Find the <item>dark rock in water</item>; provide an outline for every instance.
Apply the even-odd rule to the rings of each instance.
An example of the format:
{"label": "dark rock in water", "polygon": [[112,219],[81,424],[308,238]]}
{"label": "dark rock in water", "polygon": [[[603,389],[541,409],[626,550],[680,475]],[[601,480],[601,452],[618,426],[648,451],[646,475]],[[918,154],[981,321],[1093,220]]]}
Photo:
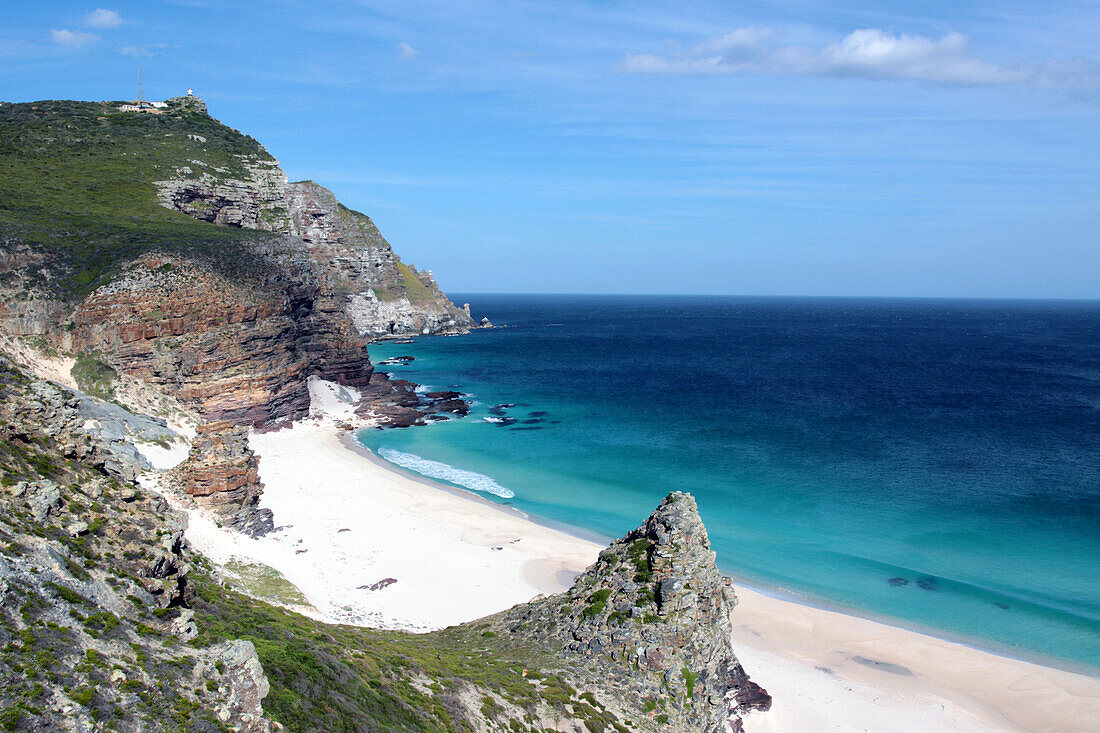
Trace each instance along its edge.
{"label": "dark rock in water", "polygon": [[524,424],[537,424],[545,421],[541,418],[535,418],[533,419],[529,419],[521,421]]}
{"label": "dark rock in water", "polygon": [[898,587],[907,585],[910,583],[907,579],[900,577],[891,577],[888,582],[892,586]]}
{"label": "dark rock in water", "polygon": [[518,421],[514,418],[505,416],[503,417],[495,417],[491,420],[486,421],[498,426],[508,426],[516,423]]}
{"label": "dark rock in water", "polygon": [[926,577],[917,580],[916,582],[918,587],[925,590],[932,591],[938,590],[938,582],[936,578],[930,577]]}
{"label": "dark rock in water", "polygon": [[436,422],[441,421],[445,421],[449,419],[446,415],[440,414],[429,414],[426,419],[430,421]]}
{"label": "dark rock in water", "polygon": [[542,410],[534,410],[536,411],[531,411],[527,414],[531,417],[545,417],[549,412]]}
{"label": "dark rock in water", "polygon": [[445,391],[426,392],[425,397],[438,400],[447,400],[458,399],[462,397],[462,393],[451,390]]}
{"label": "dark rock in water", "polygon": [[385,359],[379,363],[379,366],[397,366],[406,365],[415,360],[413,356],[398,356]]}
{"label": "dark rock in water", "polygon": [[428,413],[444,412],[464,416],[468,414],[469,410],[469,404],[463,400],[458,398],[437,401],[428,408]]}
{"label": "dark rock in water", "polygon": [[523,431],[540,430],[544,428],[538,426],[526,426],[524,427],[512,427],[511,430],[516,431]]}
{"label": "dark rock in water", "polygon": [[999,608],[1003,610],[1005,610],[1009,609],[1009,605],[1004,603],[998,602],[994,604]]}

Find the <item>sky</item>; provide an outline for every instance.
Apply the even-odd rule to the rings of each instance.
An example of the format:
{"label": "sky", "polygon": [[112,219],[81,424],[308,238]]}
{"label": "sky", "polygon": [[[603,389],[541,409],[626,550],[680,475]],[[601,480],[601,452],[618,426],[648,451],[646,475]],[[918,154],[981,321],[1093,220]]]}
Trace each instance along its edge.
{"label": "sky", "polygon": [[445,291],[504,292],[1100,298],[1100,4],[1094,0],[953,2],[948,0],[679,2],[424,0],[90,2],[7,3],[0,33],[0,101],[133,99],[140,65],[147,99],[164,99],[194,88],[216,118],[257,138],[279,159],[291,180],[316,179],[347,205],[371,216],[405,261],[431,269]]}

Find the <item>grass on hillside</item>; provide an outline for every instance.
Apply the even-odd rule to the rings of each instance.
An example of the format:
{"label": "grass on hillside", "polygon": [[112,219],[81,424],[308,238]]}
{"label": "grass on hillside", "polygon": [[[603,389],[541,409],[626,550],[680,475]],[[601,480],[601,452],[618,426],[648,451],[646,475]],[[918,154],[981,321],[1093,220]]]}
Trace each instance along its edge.
{"label": "grass on hillside", "polygon": [[118,379],[118,372],[101,359],[101,354],[81,353],[76,356],[75,362],[70,372],[79,389],[85,393],[103,400],[113,400],[115,396],[115,383]]}
{"label": "grass on hillside", "polygon": [[520,646],[506,646],[477,626],[452,627],[432,634],[413,634],[325,624],[262,602],[216,584],[201,572],[191,576],[197,583],[196,620],[201,635],[192,643],[203,646],[234,637],[253,641],[272,690],[263,703],[265,711],[291,731],[470,731],[455,697],[469,693],[471,684],[527,711],[523,721],[499,722],[510,731],[538,731],[533,713],[540,702],[560,711],[562,717],[574,717],[576,710],[591,721],[590,730],[626,732],[626,728],[605,711],[592,709],[578,692],[556,674],[544,670],[553,660],[543,652]]}
{"label": "grass on hillside", "polygon": [[46,277],[36,266],[27,269],[32,283],[74,301],[110,280],[121,263],[153,249],[205,257],[214,265],[237,276],[245,265],[243,239],[263,236],[260,232],[235,230],[201,222],[158,205],[153,182],[174,176],[176,166],[198,160],[206,165],[190,164],[196,176],[201,170],[221,179],[244,175],[240,155],[271,161],[270,155],[255,140],[225,126],[206,115],[187,110],[160,115],[118,112],[115,103],[45,101],[0,105],[0,245],[7,239],[27,244],[54,257],[54,264],[62,264],[63,276]]}
{"label": "grass on hillside", "polygon": [[399,260],[396,265],[404,282],[405,293],[409,302],[414,305],[425,305],[435,302],[434,294],[420,280],[413,269]]}

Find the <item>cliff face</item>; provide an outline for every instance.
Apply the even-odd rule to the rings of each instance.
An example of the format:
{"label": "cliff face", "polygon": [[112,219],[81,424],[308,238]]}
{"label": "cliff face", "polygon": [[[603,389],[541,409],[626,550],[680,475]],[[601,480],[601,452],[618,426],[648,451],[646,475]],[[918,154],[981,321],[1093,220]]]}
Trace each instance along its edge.
{"label": "cliff face", "polygon": [[458,308],[443,294],[429,272],[422,272],[402,262],[368,216],[344,207],[329,190],[311,181],[288,184],[284,173],[265,151],[241,157],[239,168],[245,173],[231,179],[226,168],[212,168],[194,160],[176,168],[172,177],[155,183],[160,204],[198,219],[217,224],[291,234],[300,240],[302,250],[310,255],[333,285],[335,299],[347,312],[359,333],[372,339],[394,336],[464,332],[476,326],[468,311]]}
{"label": "cliff face", "polygon": [[578,659],[606,670],[612,686],[672,731],[717,733],[741,730],[741,715],[751,710],[768,710],[771,699],[764,690],[750,680],[732,650],[730,614],[737,600],[728,580],[719,575],[706,531],[692,496],[678,492],[669,495],[642,526],[610,545],[565,593],[523,604],[504,614],[499,625],[503,632],[519,638],[552,643],[566,659]]}
{"label": "cliff face", "polygon": [[0,580],[0,721],[7,730],[96,730],[108,719],[115,730],[218,730],[225,726],[251,733],[263,733],[273,729],[260,704],[270,688],[251,642],[226,640],[206,645],[185,644],[196,638],[192,557],[184,548],[185,515],[170,510],[162,498],[144,492],[129,481],[138,468],[132,444],[103,436],[119,435],[150,420],[115,408],[97,414],[98,429],[79,419],[83,397],[27,377],[0,356]]}
{"label": "cliff face", "polygon": [[[364,340],[389,335],[462,332],[474,325],[467,313],[454,307],[429,276],[404,265],[368,217],[340,206],[330,191],[310,182],[289,185],[279,165],[258,142],[209,118],[201,99],[174,98],[161,116],[119,111],[110,103],[48,102],[0,106],[0,331],[100,363],[104,370],[152,387],[227,431],[218,439],[207,431],[202,456],[219,449],[246,474],[250,453],[233,448],[230,426],[269,426],[305,416],[309,407],[307,378],[316,376],[386,397],[390,392],[373,373]],[[231,487],[205,481],[198,472],[189,492],[219,506],[252,502],[261,488],[255,480]],[[271,522],[246,511],[233,522],[259,532]]]}
{"label": "cliff face", "polygon": [[282,244],[282,239],[269,241],[255,251],[257,260],[270,266],[234,280],[198,263],[174,257],[148,256],[130,265],[114,282],[93,292],[76,307],[62,340],[74,352],[102,351],[124,373],[169,390],[209,420],[256,426],[304,416],[310,403],[305,378],[312,374],[355,386],[368,384],[372,371],[363,338],[355,332],[345,314],[332,304],[332,288],[312,272],[311,265]]}
{"label": "cliff face", "polygon": [[347,310],[360,333],[372,338],[430,333],[461,333],[475,326],[469,313],[454,306],[441,291],[429,273],[418,271],[402,262],[369,217],[340,205],[330,190],[310,181],[289,184],[288,198],[293,230],[307,245],[311,255],[331,272],[337,289],[347,297]]}

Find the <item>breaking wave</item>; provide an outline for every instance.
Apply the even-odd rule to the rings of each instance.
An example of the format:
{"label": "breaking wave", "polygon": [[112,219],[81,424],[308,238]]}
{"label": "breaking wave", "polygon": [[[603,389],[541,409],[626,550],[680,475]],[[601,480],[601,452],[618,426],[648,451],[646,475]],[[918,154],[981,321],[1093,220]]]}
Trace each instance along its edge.
{"label": "breaking wave", "polygon": [[448,464],[423,458],[417,455],[387,448],[378,449],[378,456],[392,463],[427,477],[446,481],[471,490],[489,493],[505,499],[513,498],[515,493],[499,484],[491,477],[471,471],[456,468]]}

